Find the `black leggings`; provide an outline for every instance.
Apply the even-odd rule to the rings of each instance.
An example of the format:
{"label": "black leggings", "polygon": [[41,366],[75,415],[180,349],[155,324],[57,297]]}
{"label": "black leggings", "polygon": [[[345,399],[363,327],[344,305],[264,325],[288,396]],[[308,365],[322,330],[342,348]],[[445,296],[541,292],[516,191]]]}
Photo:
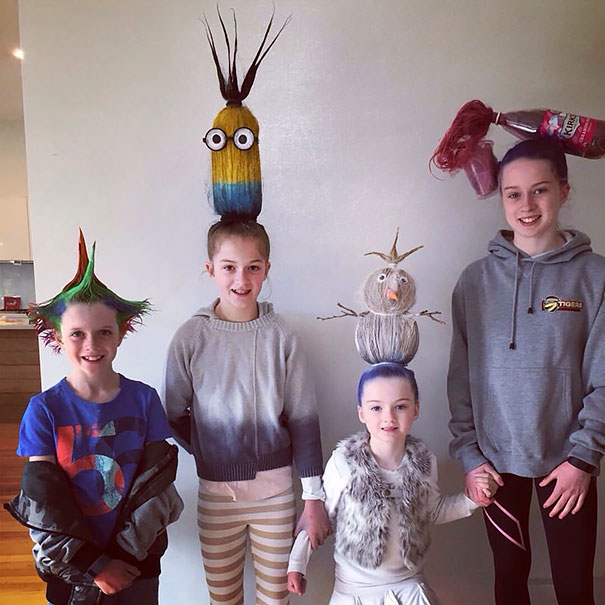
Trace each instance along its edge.
{"label": "black leggings", "polygon": [[528,527],[530,505],[532,496],[532,482],[535,482],[549,553],[553,583],[559,605],[594,605],[593,586],[593,572],[596,544],[597,522],[597,495],[595,478],[591,479],[589,490],[581,510],[574,515],[570,513],[562,520],[557,517],[551,518],[547,515],[553,507],[544,510],[542,506],[554,488],[554,481],[543,487],[537,486],[541,479],[525,478],[510,474],[503,474],[504,487],[500,487],[496,495],[496,501],[483,510],[488,536],[494,559],[495,575],[495,599],[497,605],[530,605],[527,583],[531,565],[531,554]]}

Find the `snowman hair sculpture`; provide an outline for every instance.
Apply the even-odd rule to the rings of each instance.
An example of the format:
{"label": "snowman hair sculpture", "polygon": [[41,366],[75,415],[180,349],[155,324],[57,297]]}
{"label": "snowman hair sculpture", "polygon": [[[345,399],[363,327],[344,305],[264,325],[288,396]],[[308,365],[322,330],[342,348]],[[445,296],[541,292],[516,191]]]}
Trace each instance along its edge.
{"label": "snowman hair sculpture", "polygon": [[318,317],[318,319],[325,320],[348,316],[360,318],[355,335],[357,349],[362,359],[371,364],[390,362],[406,365],[413,359],[419,347],[419,336],[416,318],[420,316],[426,316],[438,323],[445,324],[434,316],[441,312],[424,310],[418,313],[411,313],[410,308],[415,304],[416,288],[414,279],[403,269],[397,266],[407,257],[424,246],[418,246],[400,255],[397,250],[398,228],[390,253],[369,252],[365,255],[376,255],[386,262],[387,266],[374,271],[367,277],[362,288],[362,298],[369,310],[359,313],[337,302],[342,314],[328,317]]}

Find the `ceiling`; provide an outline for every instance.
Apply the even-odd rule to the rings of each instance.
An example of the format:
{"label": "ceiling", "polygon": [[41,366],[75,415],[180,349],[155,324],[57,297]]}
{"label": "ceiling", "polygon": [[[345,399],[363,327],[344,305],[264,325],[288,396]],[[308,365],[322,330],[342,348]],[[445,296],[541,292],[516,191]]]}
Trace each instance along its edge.
{"label": "ceiling", "polygon": [[18,0],[0,0],[0,120],[23,120],[22,90],[21,79],[21,61],[12,56],[12,51],[19,46],[18,4]]}

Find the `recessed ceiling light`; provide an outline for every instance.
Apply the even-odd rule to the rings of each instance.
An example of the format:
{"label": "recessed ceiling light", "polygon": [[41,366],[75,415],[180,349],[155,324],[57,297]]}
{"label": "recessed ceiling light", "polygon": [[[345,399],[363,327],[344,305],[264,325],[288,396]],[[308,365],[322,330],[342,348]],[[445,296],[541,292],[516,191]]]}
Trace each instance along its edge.
{"label": "recessed ceiling light", "polygon": [[12,53],[14,57],[19,58],[17,59],[23,60],[24,58],[24,53],[23,49],[19,48],[15,48]]}

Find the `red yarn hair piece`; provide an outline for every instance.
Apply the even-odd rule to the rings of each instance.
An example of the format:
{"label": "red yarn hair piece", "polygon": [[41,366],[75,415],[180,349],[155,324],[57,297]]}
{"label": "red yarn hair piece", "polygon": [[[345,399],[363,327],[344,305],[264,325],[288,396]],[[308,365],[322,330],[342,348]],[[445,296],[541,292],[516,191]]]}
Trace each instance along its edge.
{"label": "red yarn hair piece", "polygon": [[479,100],[473,100],[464,104],[459,110],[435,151],[430,160],[429,165],[433,164],[442,170],[452,173],[463,167],[473,155],[480,140],[486,135],[490,125],[495,119],[497,114],[489,107]]}
{"label": "red yarn hair piece", "polygon": [[76,273],[73,279],[65,285],[62,291],[66,291],[79,284],[82,280],[89,262],[89,259],[82,230],[80,227],[79,232],[78,255],[78,265]]}
{"label": "red yarn hair piece", "polygon": [[[63,292],[67,291],[81,283],[89,263],[89,257],[87,252],[85,240],[81,228],[79,228],[78,258],[78,265],[76,273],[73,279],[63,287]],[[95,277],[100,286],[107,288],[106,286]]]}

